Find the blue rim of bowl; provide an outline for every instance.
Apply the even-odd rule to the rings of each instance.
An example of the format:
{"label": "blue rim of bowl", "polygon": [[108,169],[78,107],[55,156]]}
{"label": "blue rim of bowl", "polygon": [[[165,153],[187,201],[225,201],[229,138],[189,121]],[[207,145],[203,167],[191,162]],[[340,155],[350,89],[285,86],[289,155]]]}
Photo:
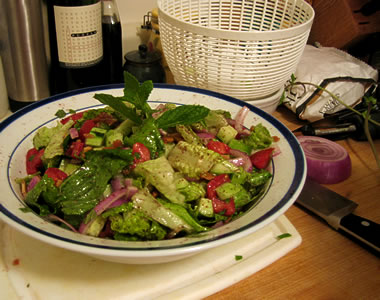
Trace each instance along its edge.
{"label": "blue rim of bowl", "polygon": [[[295,136],[278,120],[269,114],[244,101],[216,92],[198,88],[178,85],[162,84],[154,84],[155,88],[187,91],[214,97],[241,106],[246,106],[255,114],[265,119],[280,131],[287,140],[292,150],[296,166],[292,182],[287,191],[282,198],[273,208],[257,219],[254,220],[248,224],[230,232],[214,237],[188,243],[175,245],[151,247],[135,247],[111,246],[89,243],[66,238],[43,230],[23,221],[23,220],[14,215],[0,203],[0,212],[14,222],[38,234],[65,242],[91,248],[125,251],[134,251],[182,249],[188,249],[210,242],[223,239],[244,231],[271,217],[279,210],[287,204],[290,198],[300,191],[299,183],[304,181],[306,169],[304,156],[301,148]],[[33,103],[19,110],[0,123],[0,133],[13,122],[29,112],[56,101],[76,95],[96,91],[123,88],[124,84],[111,84],[80,89],[59,94],[50,97]],[[9,167],[7,173],[8,182],[10,182],[9,171]],[[13,154],[9,157],[8,167],[12,159]]]}

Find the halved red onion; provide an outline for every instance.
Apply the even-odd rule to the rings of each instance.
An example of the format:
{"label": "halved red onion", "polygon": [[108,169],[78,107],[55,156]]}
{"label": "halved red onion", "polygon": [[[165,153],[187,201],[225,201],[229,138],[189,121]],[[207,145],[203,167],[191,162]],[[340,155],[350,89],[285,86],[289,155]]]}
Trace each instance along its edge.
{"label": "halved red onion", "polygon": [[[230,155],[231,155],[236,158],[240,158],[242,160],[242,164],[241,165],[245,171],[250,172],[252,171],[252,163],[248,155],[245,153],[239,150],[234,149],[230,149]],[[236,163],[240,163],[237,159]]]}
{"label": "halved red onion", "polygon": [[351,174],[351,160],[347,151],[342,146],[337,143],[324,138],[312,136],[299,136],[298,139],[305,154],[307,163],[307,177],[322,184],[333,184],[346,180]]}

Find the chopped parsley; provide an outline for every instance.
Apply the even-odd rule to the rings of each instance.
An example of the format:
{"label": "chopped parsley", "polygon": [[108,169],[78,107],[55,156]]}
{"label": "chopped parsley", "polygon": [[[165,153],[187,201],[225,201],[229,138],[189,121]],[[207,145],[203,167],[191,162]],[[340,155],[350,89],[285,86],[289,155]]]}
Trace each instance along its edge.
{"label": "chopped parsley", "polygon": [[289,233],[285,233],[283,234],[282,234],[278,236],[277,237],[278,240],[285,238],[287,238],[293,236]]}

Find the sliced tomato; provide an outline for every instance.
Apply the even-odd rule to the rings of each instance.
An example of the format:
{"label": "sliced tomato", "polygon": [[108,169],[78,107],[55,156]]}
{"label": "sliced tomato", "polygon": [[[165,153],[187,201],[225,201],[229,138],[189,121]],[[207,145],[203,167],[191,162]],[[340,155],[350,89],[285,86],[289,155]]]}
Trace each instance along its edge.
{"label": "sliced tomato", "polygon": [[84,143],[80,140],[78,139],[73,142],[72,142],[66,151],[66,155],[71,157],[74,158],[79,158],[84,148]]}
{"label": "sliced tomato", "polygon": [[67,178],[68,175],[64,172],[61,170],[57,168],[48,168],[45,172],[45,173],[49,178],[53,179],[56,185],[63,181],[63,180]]}
{"label": "sliced tomato", "polygon": [[66,124],[69,120],[73,120],[75,122],[83,117],[84,112],[78,112],[80,113],[76,113],[69,116],[65,118],[60,121],[62,124]]}
{"label": "sliced tomato", "polygon": [[82,125],[79,131],[79,137],[83,142],[85,139],[87,134],[89,134],[92,128],[95,127],[96,124],[95,123],[93,120],[86,120]]}
{"label": "sliced tomato", "polygon": [[33,174],[37,172],[43,167],[42,156],[44,152],[44,148],[39,150],[32,148],[33,149],[29,149],[26,156],[26,170],[28,175]]}
{"label": "sliced tomato", "polygon": [[224,183],[229,182],[230,182],[229,176],[226,174],[221,174],[217,176],[210,181],[209,182],[207,186],[207,195],[209,199],[217,198],[216,189],[218,187]]}
{"label": "sliced tomato", "polygon": [[[149,149],[143,144],[138,142],[132,145],[132,154],[136,156],[135,157],[134,163],[137,164],[145,161],[150,160],[150,153]],[[135,155],[136,154],[138,155]]]}
{"label": "sliced tomato", "polygon": [[213,151],[223,155],[224,154],[228,154],[230,151],[230,149],[228,145],[224,143],[219,141],[212,140],[207,143],[207,148]]}
{"label": "sliced tomato", "polygon": [[267,148],[254,153],[250,156],[250,159],[254,167],[258,168],[259,169],[263,169],[267,167],[268,166],[273,154],[274,148]]}
{"label": "sliced tomato", "polygon": [[207,194],[208,198],[212,200],[213,210],[216,213],[220,213],[224,211],[224,215],[226,216],[230,216],[234,214],[235,212],[235,205],[234,200],[233,198],[229,199],[229,202],[221,200],[217,197],[216,188],[223,184],[227,182],[230,182],[229,176],[226,174],[222,174],[217,176],[208,183],[207,188]]}
{"label": "sliced tomato", "polygon": [[212,199],[212,204],[214,213],[220,213],[224,211],[225,209],[225,204],[227,204],[223,201],[217,198],[213,198],[215,199]]}
{"label": "sliced tomato", "polygon": [[124,145],[122,141],[118,139],[118,140],[113,141],[112,145],[107,147],[104,147],[104,149],[115,149],[123,147]]}

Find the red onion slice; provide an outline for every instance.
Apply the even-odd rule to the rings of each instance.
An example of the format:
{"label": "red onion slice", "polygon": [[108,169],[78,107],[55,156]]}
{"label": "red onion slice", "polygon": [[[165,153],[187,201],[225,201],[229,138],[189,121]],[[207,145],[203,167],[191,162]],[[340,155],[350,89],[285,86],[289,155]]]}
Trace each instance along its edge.
{"label": "red onion slice", "polygon": [[236,123],[235,125],[235,129],[239,132],[243,130],[244,126],[244,121],[249,111],[249,108],[245,106],[243,106],[239,111],[236,116],[235,119]]}
{"label": "red onion slice", "polygon": [[115,207],[117,207],[123,204],[128,202],[131,198],[132,196],[138,192],[138,188],[134,186],[127,186],[126,189],[127,190],[126,195],[120,198],[114,202],[113,202],[106,208],[109,209]]}
{"label": "red onion slice", "polygon": [[133,185],[133,179],[131,178],[125,178],[124,183],[125,187],[129,187]]}
{"label": "red onion slice", "polygon": [[112,191],[117,191],[123,189],[125,187],[124,184],[124,180],[123,180],[124,178],[120,175],[116,175],[111,181]]}
{"label": "red onion slice", "polygon": [[214,139],[215,139],[215,135],[211,133],[207,132],[198,132],[196,133],[197,135],[200,139],[202,143],[202,144],[206,146],[208,143],[210,141]]}
{"label": "red onion slice", "polygon": [[41,177],[37,175],[38,176],[34,176],[29,183],[27,187],[27,192],[31,191],[35,186],[41,179]]}
{"label": "red onion slice", "polygon": [[215,137],[215,135],[211,133],[207,132],[198,132],[196,133],[199,138],[204,139],[214,139]]}
{"label": "red onion slice", "polygon": [[347,151],[340,145],[334,142],[324,138],[312,136],[299,136],[298,139],[305,154],[307,163],[307,177],[322,184],[333,184],[346,180],[351,174],[351,160]]}
{"label": "red onion slice", "polygon": [[234,161],[232,158],[232,163],[240,164],[241,162],[241,165],[245,171],[250,172],[251,172],[253,167],[252,164],[252,163],[248,155],[245,153],[241,151],[234,149],[230,149],[230,153],[233,157],[238,158],[239,158],[243,161],[240,162],[239,160]]}
{"label": "red onion slice", "polygon": [[74,232],[78,232],[71,224],[59,217],[53,214],[50,214],[45,217],[45,218],[52,221],[56,221],[60,222],[64,224]]}
{"label": "red onion slice", "polygon": [[246,107],[243,107],[238,113],[235,118],[236,119],[230,119],[228,118],[226,119],[229,125],[236,129],[238,132],[238,136],[237,134],[236,138],[239,139],[243,136],[246,136],[251,134],[250,130],[245,127],[244,126],[244,121],[249,111],[250,110]]}
{"label": "red onion slice", "polygon": [[112,192],[108,197],[107,197],[96,205],[94,209],[97,215],[99,215],[107,209],[111,204],[127,194],[127,189],[125,188]]}
{"label": "red onion slice", "polygon": [[128,202],[130,200],[125,196],[124,196],[120,198],[114,202],[109,205],[107,209],[109,209],[120,206],[123,204]]}
{"label": "red onion slice", "polygon": [[94,218],[87,223],[83,222],[82,222],[79,227],[78,232],[82,234],[86,234],[88,229],[89,229],[89,228],[95,220],[95,218]]}
{"label": "red onion slice", "polygon": [[79,137],[79,133],[77,129],[75,128],[71,128],[70,127],[69,132],[71,139],[75,139]]}

